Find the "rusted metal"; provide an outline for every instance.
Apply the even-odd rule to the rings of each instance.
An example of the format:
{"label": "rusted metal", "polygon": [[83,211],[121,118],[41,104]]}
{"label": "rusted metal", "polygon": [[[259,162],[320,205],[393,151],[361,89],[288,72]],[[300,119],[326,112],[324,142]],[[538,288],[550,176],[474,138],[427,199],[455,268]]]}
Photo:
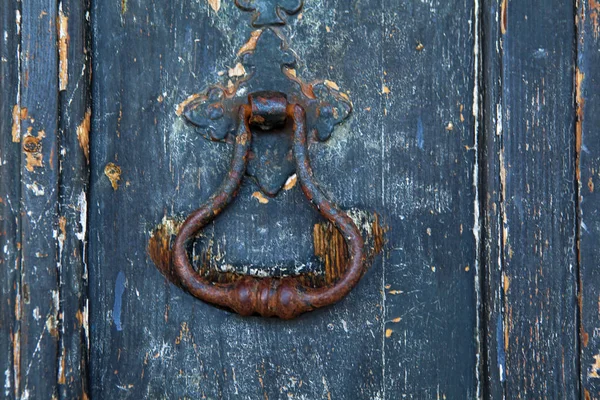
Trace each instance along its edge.
{"label": "rusted metal", "polygon": [[287,41],[280,30],[266,28],[253,35],[253,45],[240,52],[236,63],[242,65],[243,76],[222,76],[223,81],[211,85],[201,92],[190,96],[178,106],[177,112],[202,136],[213,141],[227,142],[235,135],[238,125],[237,111],[241,106],[251,104],[253,117],[250,122],[253,135],[251,150],[253,156],[249,159],[246,174],[252,177],[264,195],[271,197],[277,196],[287,179],[295,170],[292,153],[292,138],[287,132],[290,128],[281,126],[287,118],[283,109],[288,102],[301,105],[306,113],[308,138],[314,142],[323,142],[329,139],[335,127],[345,121],[352,112],[352,105],[347,95],[340,91],[336,84],[329,81],[306,82],[297,74],[295,68],[298,63],[296,54],[290,50]]}
{"label": "rusted metal", "polygon": [[263,130],[270,130],[276,127],[284,126],[287,119],[286,109],[288,104],[286,96],[283,93],[270,91],[251,93],[248,97],[251,108],[250,124],[258,127]]}
{"label": "rusted metal", "polygon": [[[364,271],[365,256],[363,239],[357,227],[351,218],[331,202],[320,189],[313,176],[308,154],[308,143],[305,111],[301,105],[284,103],[285,97],[278,93],[261,93],[249,96],[251,105],[242,105],[238,112],[239,123],[236,135],[227,139],[235,144],[232,159],[227,176],[217,191],[198,209],[191,214],[182,225],[175,240],[172,255],[174,277],[182,287],[196,297],[206,302],[230,309],[242,315],[257,315],[290,319],[308,311],[333,304],[346,296],[359,281]],[[292,122],[293,152],[297,175],[303,192],[325,219],[331,222],[341,233],[345,241],[348,254],[346,268],[338,281],[329,286],[314,288],[303,286],[301,277],[261,278],[247,276],[230,283],[214,283],[197,273],[189,261],[187,247],[200,230],[214,219],[234,198],[243,178],[247,165],[252,136],[250,124],[258,116],[273,121],[288,120]]]}

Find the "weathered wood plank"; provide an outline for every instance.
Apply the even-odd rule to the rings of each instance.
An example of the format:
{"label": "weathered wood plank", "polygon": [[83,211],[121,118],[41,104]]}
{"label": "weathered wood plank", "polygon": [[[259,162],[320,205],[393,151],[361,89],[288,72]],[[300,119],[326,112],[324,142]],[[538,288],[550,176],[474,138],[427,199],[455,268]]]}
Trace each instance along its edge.
{"label": "weathered wood plank", "polygon": [[385,306],[384,321],[386,398],[395,399],[402,395],[412,398],[476,398],[477,392],[476,273],[476,241],[480,232],[475,228],[476,182],[474,177],[476,148],[474,112],[475,46],[474,1],[393,2],[387,0],[384,4],[383,61],[381,76],[383,115],[382,137],[383,169],[381,178],[383,203],[390,229],[389,257],[385,261]]}
{"label": "weathered wood plank", "polygon": [[59,67],[58,74],[60,95],[59,112],[60,175],[58,231],[58,256],[60,308],[59,314],[60,324],[58,358],[58,379],[60,396],[65,399],[86,398],[88,391],[89,331],[87,285],[88,274],[86,241],[87,237],[87,196],[89,176],[89,137],[91,125],[91,99],[90,95],[91,61],[89,54],[90,39],[89,18],[89,1],[73,0],[63,0],[59,3],[58,28],[59,35],[58,46]]}
{"label": "weathered wood plank", "polygon": [[16,397],[18,393],[15,371],[19,371],[19,327],[16,320],[15,300],[19,281],[20,243],[20,161],[21,150],[19,135],[20,126],[19,69],[20,39],[17,22],[20,17],[20,10],[17,3],[10,0],[2,0],[0,4],[0,32],[4,32],[0,49],[0,120],[0,319],[0,371],[2,378],[2,395],[6,398]]}
{"label": "weathered wood plank", "polygon": [[[95,227],[90,239],[92,334],[92,396],[143,397],[280,398],[290,396],[310,398],[381,398],[383,394],[382,346],[383,342],[381,264],[376,263],[352,294],[335,308],[314,312],[292,322],[239,317],[202,303],[166,282],[145,252],[150,233],[164,216],[183,215],[197,207],[217,186],[227,170],[231,147],[204,141],[175,115],[177,104],[219,78],[217,73],[235,65],[235,53],[250,36],[249,20],[230,2],[223,2],[217,13],[205,2],[172,3],[160,1],[141,3],[129,1],[120,5],[98,2],[93,5],[94,99],[91,164],[92,174],[90,226]],[[354,119],[334,133],[333,140],[312,150],[314,171],[327,191],[344,207],[358,206],[379,211],[382,184],[371,177],[381,175],[380,131],[371,129],[382,116],[380,99],[381,54],[377,46],[366,46],[365,36],[371,45],[381,38],[381,9],[376,4],[358,9],[344,1],[308,2],[300,20],[292,23],[296,32],[290,44],[304,62],[297,72],[309,81],[317,77],[336,81],[343,90],[350,92],[357,111]],[[313,258],[313,225],[320,220],[296,187],[262,205],[251,194],[258,189],[249,181],[244,184],[235,203],[222,213],[206,236],[229,262],[265,264]],[[104,173],[107,165],[115,187]]]}
{"label": "weathered wood plank", "polygon": [[600,258],[600,198],[599,194],[600,168],[600,56],[598,50],[600,43],[600,29],[599,20],[600,6],[596,1],[578,1],[578,50],[576,82],[577,119],[576,132],[576,147],[579,157],[577,176],[579,187],[579,218],[578,231],[579,235],[580,309],[581,316],[580,337],[581,352],[580,365],[583,395],[585,399],[600,399],[600,271],[598,267]]}
{"label": "weathered wood plank", "polygon": [[[485,230],[491,233],[486,246],[500,246],[500,265],[488,260],[490,268],[499,268],[501,272],[488,273],[488,313],[488,335],[495,335],[488,343],[488,349],[496,344],[496,354],[488,353],[494,366],[489,384],[490,393],[498,393],[501,384],[505,398],[575,398],[579,397],[576,301],[577,273],[575,203],[575,114],[573,93],[574,54],[574,4],[568,1],[542,2],[525,2],[503,1],[495,12],[499,19],[501,38],[498,42],[502,68],[502,97],[497,109],[502,118],[497,122],[496,139],[487,132],[488,145],[499,158],[491,157],[487,175],[499,172],[499,187],[488,186],[490,192],[500,192],[490,206],[498,208],[485,219],[491,224],[500,224],[501,234],[498,240],[495,226]],[[493,103],[487,103],[488,120],[493,122]],[[498,184],[497,179],[490,177],[489,185]]]}
{"label": "weathered wood plank", "polygon": [[500,176],[501,172],[502,120],[502,57],[501,48],[502,0],[495,0],[486,4],[482,11],[482,94],[482,134],[480,142],[481,177],[480,188],[481,216],[482,220],[481,251],[483,305],[481,331],[483,352],[482,389],[483,398],[499,399],[503,397],[503,385],[505,374],[505,360],[506,354],[503,337],[503,289],[500,283],[502,279],[502,228],[503,202]]}
{"label": "weathered wood plank", "polygon": [[27,109],[27,117],[23,111],[21,122],[21,144],[23,154],[21,158],[21,250],[20,279],[16,301],[18,309],[17,316],[20,332],[20,366],[15,373],[18,381],[17,392],[21,398],[43,398],[57,395],[57,386],[60,295],[58,290],[57,247],[57,222],[59,159],[57,130],[58,124],[58,55],[56,50],[58,9],[56,1],[21,2],[21,72],[19,80],[21,95],[21,109]]}

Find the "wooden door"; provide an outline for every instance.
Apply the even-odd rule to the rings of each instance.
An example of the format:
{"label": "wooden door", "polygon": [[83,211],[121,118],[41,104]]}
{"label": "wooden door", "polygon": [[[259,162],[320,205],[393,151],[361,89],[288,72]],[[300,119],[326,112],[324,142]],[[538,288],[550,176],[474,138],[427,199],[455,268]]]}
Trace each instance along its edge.
{"label": "wooden door", "polygon": [[[0,123],[0,369],[4,374],[3,397],[12,399],[77,398],[335,399],[600,398],[600,272],[600,202],[595,188],[600,178],[600,52],[599,5],[594,1],[419,1],[267,0],[95,1],[1,0]],[[241,316],[198,300],[162,274],[159,266],[169,265],[173,240],[184,217],[205,202],[228,173],[233,144],[207,140],[186,113],[215,83],[229,96],[264,70],[287,76],[293,89],[325,91],[353,109],[330,125],[332,136],[311,142],[309,153],[315,177],[326,195],[352,216],[365,238],[368,269],[356,287],[341,301],[290,320]],[[223,282],[244,275],[303,275],[306,286],[329,285],[341,276],[348,255],[343,237],[309,204],[295,175],[270,158],[280,142],[270,141],[258,166],[278,175],[276,196],[267,197],[257,170],[246,175],[233,202],[198,235],[192,254],[204,274]],[[284,64],[272,66],[266,54]]]}

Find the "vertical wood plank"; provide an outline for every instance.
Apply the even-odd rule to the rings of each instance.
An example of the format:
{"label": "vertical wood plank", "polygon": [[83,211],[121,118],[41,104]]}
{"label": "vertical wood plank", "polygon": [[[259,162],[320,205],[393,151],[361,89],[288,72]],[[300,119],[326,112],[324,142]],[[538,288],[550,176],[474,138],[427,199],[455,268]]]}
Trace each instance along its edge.
{"label": "vertical wood plank", "polygon": [[[498,208],[493,212],[488,211],[488,246],[500,247],[500,266],[489,258],[487,268],[501,270],[488,273],[488,335],[494,335],[488,343],[488,349],[495,347],[497,352],[488,352],[489,364],[494,364],[488,385],[489,393],[498,393],[501,385],[505,398],[575,398],[579,396],[578,375],[577,305],[576,301],[577,275],[575,201],[575,114],[573,93],[575,44],[574,5],[571,1],[539,2],[517,2],[504,0],[494,12],[500,22],[499,48],[502,68],[502,90],[495,138],[488,132],[486,139],[492,151],[488,169],[490,193],[499,192],[491,206]],[[490,128],[493,121],[493,98],[487,108]],[[497,170],[499,174],[499,187],[494,175]],[[500,241],[497,233],[498,225],[501,229]],[[495,250],[487,253],[495,257]]]}
{"label": "vertical wood plank", "polygon": [[20,398],[45,398],[58,395],[57,386],[60,294],[58,289],[57,248],[57,218],[59,162],[58,144],[58,57],[56,49],[57,37],[57,2],[48,0],[32,2],[21,2],[21,72],[19,80],[21,95],[21,107],[27,109],[27,116],[21,120],[21,144],[23,153],[21,164],[21,246],[20,283],[17,295],[18,318],[20,334],[20,367],[16,373],[19,384],[17,390]]}
{"label": "vertical wood plank", "polygon": [[598,50],[600,43],[600,6],[596,1],[583,0],[578,2],[578,51],[576,81],[577,121],[576,132],[577,148],[579,159],[577,174],[579,186],[579,218],[578,231],[579,235],[580,289],[580,306],[581,320],[580,335],[581,353],[580,364],[583,399],[600,399],[600,272],[599,268],[600,252],[600,166],[600,56]]}
{"label": "vertical wood plank", "polygon": [[18,393],[16,385],[19,381],[15,374],[19,369],[19,329],[16,319],[15,302],[19,279],[20,245],[20,159],[21,151],[19,135],[20,125],[19,71],[20,37],[20,26],[16,23],[20,18],[20,9],[17,2],[9,0],[1,0],[0,5],[0,30],[3,34],[0,50],[0,116],[0,157],[0,322],[0,374],[3,383],[1,393],[4,398],[15,398]]}
{"label": "vertical wood plank", "polygon": [[385,261],[384,358],[386,398],[475,398],[478,394],[477,369],[477,286],[476,241],[479,236],[475,212],[479,206],[476,200],[476,146],[474,109],[478,94],[474,86],[476,77],[475,5],[474,1],[456,1],[406,2],[384,1],[382,48],[381,99],[384,108],[382,134],[383,193],[385,209],[389,211],[389,254]]}
{"label": "vertical wood plank", "polygon": [[[174,113],[179,103],[219,79],[219,73],[235,65],[237,51],[250,37],[249,15],[241,13],[231,1],[223,2],[217,12],[206,2],[93,2],[94,95],[91,182],[90,289],[92,332],[91,397],[165,398],[190,397],[257,399],[262,398],[383,398],[382,268],[379,260],[347,298],[334,307],[310,313],[294,321],[239,317],[201,302],[165,281],[145,252],[152,229],[166,216],[183,216],[197,207],[218,185],[227,170],[231,148],[202,139]],[[282,28],[302,61],[296,72],[308,81],[326,79],[336,82],[353,100],[355,113],[350,122],[336,130],[330,142],[311,148],[314,171],[323,186],[342,207],[359,207],[389,215],[392,211],[380,208],[381,182],[372,178],[381,175],[380,116],[381,55],[378,43],[381,38],[381,5],[373,0],[359,7],[347,1],[306,2],[301,19],[290,18],[292,27]],[[257,188],[247,179],[233,204],[225,210],[199,241],[214,241],[224,261],[239,264],[305,261],[314,258],[312,231],[319,218],[296,187],[261,205],[251,195]],[[115,189],[105,173],[106,165],[119,166],[120,178]]]}
{"label": "vertical wood plank", "polygon": [[502,77],[502,8],[502,0],[494,0],[486,3],[482,10],[482,61],[483,97],[482,118],[483,126],[481,144],[481,187],[482,243],[481,255],[483,299],[483,315],[481,329],[483,352],[483,372],[482,376],[483,398],[499,399],[503,397],[503,384],[505,380],[506,358],[506,350],[504,346],[503,328],[504,324],[502,276],[502,239],[503,193],[501,189],[502,103],[503,86]]}
{"label": "vertical wood plank", "polygon": [[91,133],[91,60],[90,56],[89,1],[73,0],[61,0],[58,6],[58,81],[60,93],[59,102],[59,138],[60,150],[58,158],[60,165],[59,214],[57,231],[60,310],[60,336],[58,354],[58,380],[60,397],[66,399],[78,398],[83,399],[88,398],[89,324],[89,303],[87,295],[88,270],[87,265],[88,200],[87,196],[89,177],[89,140]]}

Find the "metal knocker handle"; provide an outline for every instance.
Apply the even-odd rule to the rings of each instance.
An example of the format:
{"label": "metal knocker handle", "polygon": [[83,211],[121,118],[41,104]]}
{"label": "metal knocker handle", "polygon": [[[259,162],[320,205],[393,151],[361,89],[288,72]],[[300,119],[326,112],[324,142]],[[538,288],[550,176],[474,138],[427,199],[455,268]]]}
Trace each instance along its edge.
{"label": "metal knocker handle", "polygon": [[[242,105],[239,110],[239,127],[235,137],[233,155],[229,171],[218,190],[199,208],[190,215],[181,226],[173,247],[173,271],[183,287],[194,296],[206,302],[228,308],[242,315],[258,314],[267,317],[275,316],[285,319],[291,319],[305,312],[335,303],[348,294],[361,278],[365,259],[363,238],[353,220],[344,212],[336,207],[319,188],[313,176],[308,154],[305,110],[299,105],[285,102],[276,115],[272,113],[273,107],[263,109],[261,114],[261,104]],[[207,280],[194,270],[188,258],[187,249],[188,242],[205,226],[213,220],[230,202],[236,194],[245,173],[252,136],[250,128],[250,121],[276,121],[282,115],[293,120],[293,153],[296,165],[296,172],[304,194],[327,220],[334,224],[343,236],[347,246],[348,256],[348,263],[341,278],[331,286],[312,288],[302,285],[296,277],[275,278],[259,278],[247,276],[230,283],[214,283]]]}

